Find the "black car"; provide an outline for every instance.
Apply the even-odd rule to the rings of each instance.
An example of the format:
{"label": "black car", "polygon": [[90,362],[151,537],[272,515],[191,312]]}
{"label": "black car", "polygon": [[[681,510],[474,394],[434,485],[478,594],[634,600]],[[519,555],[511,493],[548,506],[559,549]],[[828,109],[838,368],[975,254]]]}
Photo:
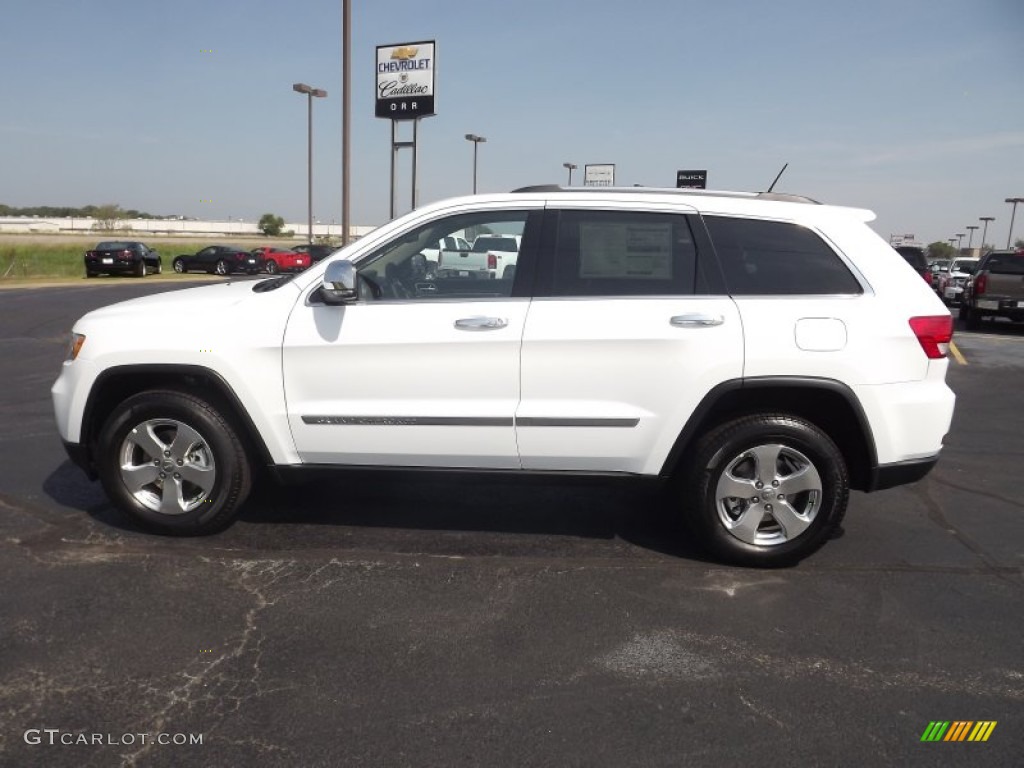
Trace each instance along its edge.
{"label": "black car", "polygon": [[289,249],[293,252],[298,253],[305,253],[309,254],[313,264],[327,257],[339,249],[339,246],[312,244],[302,244]]}
{"label": "black car", "polygon": [[162,270],[161,260],[157,251],[149,248],[143,243],[134,241],[102,241],[93,249],[86,252],[84,258],[86,277],[95,277],[100,274],[129,274],[142,277],[150,273],[159,274]]}
{"label": "black car", "polygon": [[925,249],[920,246],[901,245],[894,248],[904,259],[909,265],[915,269],[929,285],[933,285],[933,273],[930,268],[929,263]]}
{"label": "black car", "polygon": [[261,271],[263,267],[263,259],[258,255],[237,246],[225,245],[215,245],[203,249],[192,255],[178,255],[171,264],[175,272],[182,273],[193,271],[200,271],[222,275],[240,272],[255,274]]}

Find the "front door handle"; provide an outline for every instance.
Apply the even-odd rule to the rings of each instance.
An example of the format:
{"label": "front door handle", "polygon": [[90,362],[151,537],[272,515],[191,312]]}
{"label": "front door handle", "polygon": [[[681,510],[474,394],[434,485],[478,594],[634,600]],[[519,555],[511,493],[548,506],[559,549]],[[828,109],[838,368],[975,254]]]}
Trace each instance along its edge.
{"label": "front door handle", "polygon": [[721,325],[725,322],[723,315],[714,315],[702,313],[688,313],[671,317],[670,324],[677,327],[709,327]]}
{"label": "front door handle", "polygon": [[508,325],[508,320],[503,318],[480,316],[459,319],[454,322],[455,329],[474,331],[494,330],[504,328]]}

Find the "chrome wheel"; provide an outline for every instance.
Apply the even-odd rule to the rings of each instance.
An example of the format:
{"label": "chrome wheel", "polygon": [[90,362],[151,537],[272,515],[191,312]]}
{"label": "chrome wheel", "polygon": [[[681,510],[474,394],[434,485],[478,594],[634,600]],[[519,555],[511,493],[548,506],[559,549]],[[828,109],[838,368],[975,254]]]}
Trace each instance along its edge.
{"label": "chrome wheel", "polygon": [[215,266],[215,270],[216,274],[222,276],[226,276],[229,272],[229,267],[227,262],[223,260],[219,260]]}
{"label": "chrome wheel", "polygon": [[821,506],[823,485],[819,472],[807,456],[791,447],[778,443],[767,443],[744,451],[728,462],[717,483],[715,501],[719,521],[730,534],[745,543],[760,546],[775,546],[792,540],[804,533],[813,522]]}
{"label": "chrome wheel", "polygon": [[125,435],[119,451],[119,465],[120,477],[129,493],[143,506],[162,515],[181,515],[197,509],[206,503],[216,481],[216,467],[212,451],[203,436],[196,430],[183,422],[171,419],[151,419],[136,426]]}
{"label": "chrome wheel", "polygon": [[173,270],[177,273],[185,273],[185,264],[184,260],[179,258],[173,261],[172,264]]}

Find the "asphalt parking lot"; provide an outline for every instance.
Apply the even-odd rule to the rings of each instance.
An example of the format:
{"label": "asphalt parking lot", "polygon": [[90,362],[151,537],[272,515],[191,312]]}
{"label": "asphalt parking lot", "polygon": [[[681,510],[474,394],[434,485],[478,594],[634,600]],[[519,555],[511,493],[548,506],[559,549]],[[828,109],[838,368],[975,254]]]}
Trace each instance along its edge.
{"label": "asphalt parking lot", "polygon": [[[842,536],[792,570],[754,571],[717,566],[676,535],[657,491],[623,485],[491,484],[458,480],[327,482],[300,488],[261,486],[235,526],[214,537],[181,540],[139,534],[114,514],[100,489],[66,461],[55,430],[49,396],[73,320],[92,307],[167,288],[126,279],[85,286],[0,291],[0,424],[0,765],[563,766],[1021,765],[1024,745],[1024,328],[998,324],[954,337],[967,365],[951,363],[949,381],[958,396],[956,418],[938,469],[914,486],[852,497]],[[921,742],[931,721],[996,721],[985,743]],[[202,737],[202,744],[154,744],[160,734]]]}

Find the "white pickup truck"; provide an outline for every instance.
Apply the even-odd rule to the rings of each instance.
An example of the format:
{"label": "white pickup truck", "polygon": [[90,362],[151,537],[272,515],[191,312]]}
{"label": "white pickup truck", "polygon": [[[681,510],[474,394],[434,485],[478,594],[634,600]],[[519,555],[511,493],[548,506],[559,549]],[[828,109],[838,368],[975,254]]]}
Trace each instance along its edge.
{"label": "white pickup truck", "polygon": [[514,274],[514,268],[517,263],[521,240],[519,235],[488,235],[479,235],[474,241],[471,249],[467,251],[442,251],[438,266],[439,272],[451,274],[476,273],[480,276],[492,278],[511,278]]}

